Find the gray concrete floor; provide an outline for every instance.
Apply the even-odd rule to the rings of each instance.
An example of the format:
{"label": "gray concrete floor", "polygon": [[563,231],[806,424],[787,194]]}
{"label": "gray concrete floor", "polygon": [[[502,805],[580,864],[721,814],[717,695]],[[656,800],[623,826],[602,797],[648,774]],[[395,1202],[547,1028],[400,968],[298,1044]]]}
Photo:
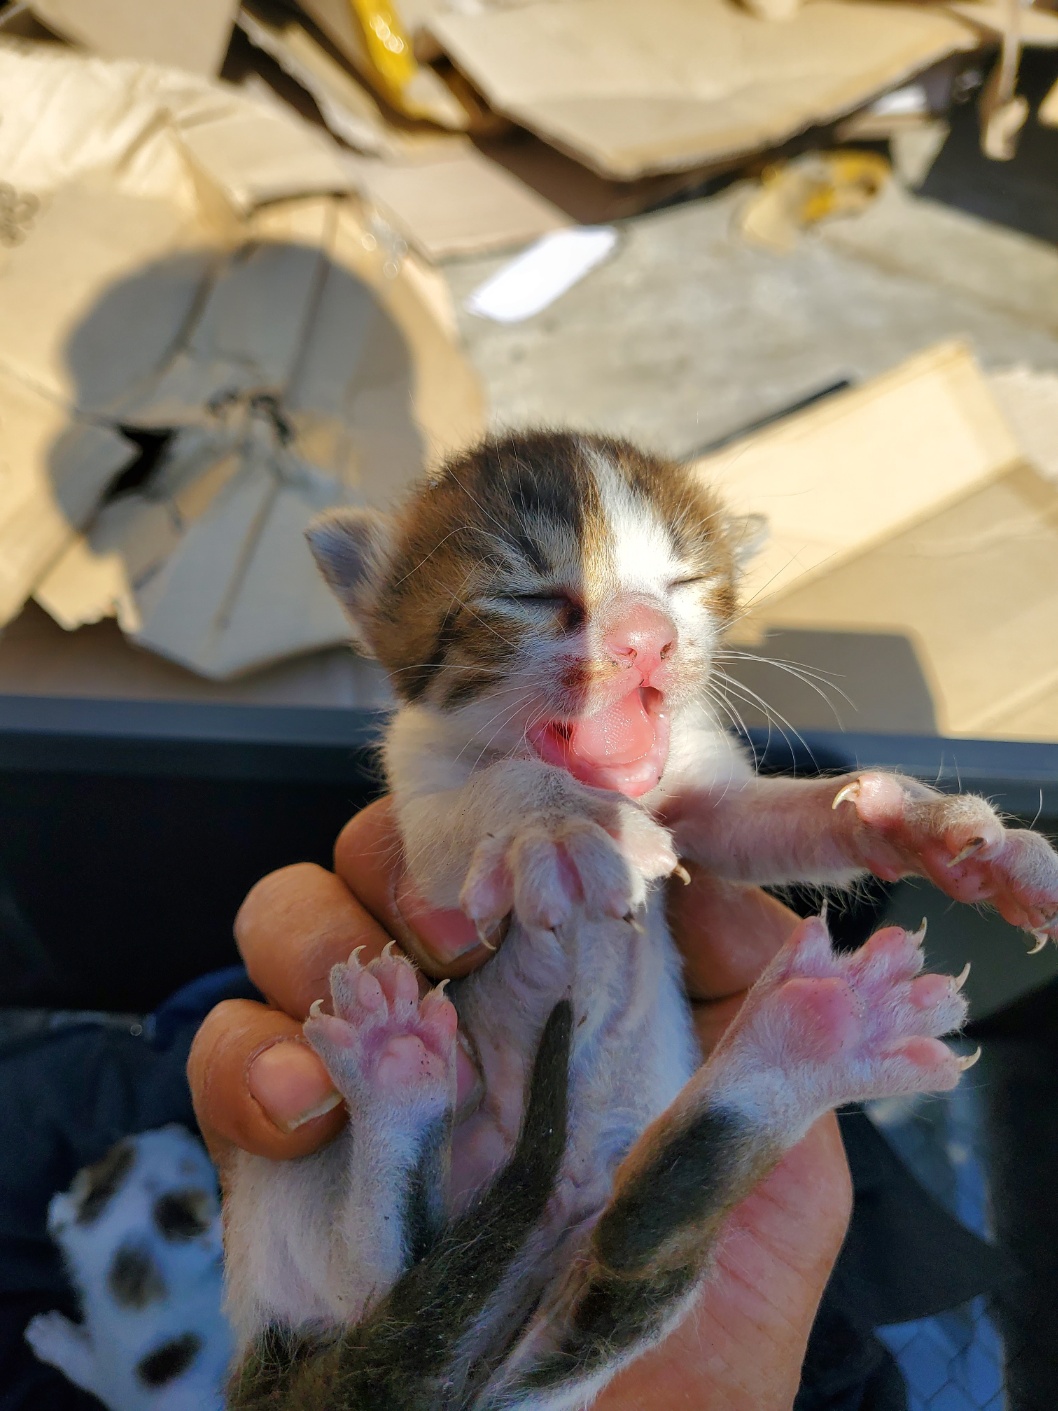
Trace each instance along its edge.
{"label": "gray concrete floor", "polygon": [[[735,230],[735,216],[747,190],[736,186],[719,195],[624,222],[616,254],[548,309],[524,323],[504,327],[460,312],[461,331],[487,390],[494,427],[546,424],[583,427],[627,436],[672,455],[688,455],[843,378],[855,381],[880,373],[932,343],[957,335],[969,338],[987,369],[1023,363],[1042,371],[1058,368],[1058,256],[1050,246],[925,201],[893,194],[873,214],[805,235],[790,255],[751,248]],[[451,261],[445,269],[457,303],[504,262],[502,258]]]}

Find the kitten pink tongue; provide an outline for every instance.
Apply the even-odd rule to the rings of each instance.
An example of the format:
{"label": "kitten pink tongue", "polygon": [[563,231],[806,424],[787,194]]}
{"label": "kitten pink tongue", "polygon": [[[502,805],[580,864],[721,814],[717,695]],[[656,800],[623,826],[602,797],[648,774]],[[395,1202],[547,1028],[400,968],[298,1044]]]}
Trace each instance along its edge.
{"label": "kitten pink tongue", "polygon": [[529,731],[530,743],[542,760],[566,769],[577,779],[592,786],[619,791],[631,797],[639,797],[656,786],[664,770],[668,752],[669,725],[666,713],[658,708],[651,715],[646,708],[644,689],[637,688],[590,716],[582,717],[565,727],[552,722],[536,726]]}
{"label": "kitten pink tongue", "polygon": [[641,691],[636,689],[622,699],[607,706],[594,715],[576,721],[571,728],[569,739],[570,751],[590,766],[618,766],[632,763],[648,753],[655,741],[655,728],[643,705]]}

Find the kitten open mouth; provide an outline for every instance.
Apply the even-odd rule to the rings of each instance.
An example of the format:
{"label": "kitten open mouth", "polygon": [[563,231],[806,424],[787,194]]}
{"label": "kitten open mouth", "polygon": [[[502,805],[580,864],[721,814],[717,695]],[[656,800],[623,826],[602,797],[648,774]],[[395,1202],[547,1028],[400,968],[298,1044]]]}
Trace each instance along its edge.
{"label": "kitten open mouth", "polygon": [[641,797],[658,784],[668,756],[670,726],[662,694],[652,687],[639,687],[595,712],[570,721],[551,720],[528,730],[529,742],[542,761],[563,767],[580,781],[593,786],[618,791],[630,797]]}

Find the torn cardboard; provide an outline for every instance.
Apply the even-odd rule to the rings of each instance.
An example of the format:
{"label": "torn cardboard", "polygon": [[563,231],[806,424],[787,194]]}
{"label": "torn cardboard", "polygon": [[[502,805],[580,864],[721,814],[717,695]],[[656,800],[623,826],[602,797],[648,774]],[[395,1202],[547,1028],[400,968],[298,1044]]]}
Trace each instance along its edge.
{"label": "torn cardboard", "polygon": [[466,111],[436,72],[426,66],[418,66],[397,95],[388,89],[373,60],[358,13],[358,6],[350,0],[299,0],[300,6],[337,50],[364,79],[381,87],[390,99],[399,103],[407,114],[455,131],[465,130],[469,124]]}
{"label": "torn cardboard", "polygon": [[833,569],[836,563],[876,543],[1019,461],[1023,455],[968,347],[956,341],[936,347],[859,388],[835,396],[696,463],[739,512],[766,512],[772,536],[748,568],[745,593],[753,601],[787,591],[805,577]]}
{"label": "torn cardboard", "polygon": [[[351,196],[304,195],[309,168],[329,188],[328,168],[352,181],[327,139],[294,119],[201,81],[138,67],[0,45],[0,142],[34,144],[51,185],[37,184],[42,209],[0,267],[0,319],[9,333],[0,352],[0,416],[12,430],[3,449],[15,470],[0,501],[0,614],[8,621],[31,592],[68,629],[115,614],[129,638],[206,676],[225,678],[298,653],[346,640],[347,628],[303,545],[307,520],[329,505],[387,500],[427,464],[480,435],[483,419],[478,383],[453,344],[454,317],[442,284]],[[135,455],[119,428],[165,435],[159,459],[141,485],[107,501],[107,489]],[[20,183],[34,170],[23,147],[11,156]],[[26,113],[46,115],[46,128],[26,130]],[[300,194],[280,202],[274,194],[292,186]],[[85,107],[99,120],[85,130]]]}
{"label": "torn cardboard", "polygon": [[480,152],[467,140],[415,159],[381,161],[368,158],[353,159],[361,190],[408,243],[431,262],[462,255],[499,251],[527,244],[570,224],[568,217],[557,207]]}
{"label": "torn cardboard", "polygon": [[[968,350],[955,343],[936,348],[854,391],[843,393],[712,458],[704,466],[738,504],[769,512],[776,538],[753,569],[745,590],[751,612],[738,629],[741,639],[765,659],[772,651],[810,662],[823,692],[849,688],[848,663],[858,657],[863,667],[858,688],[872,729],[923,729],[923,708],[914,705],[927,682],[938,731],[951,735],[1058,737],[1058,486],[1030,465]],[[783,680],[775,673],[769,693],[785,716]],[[838,704],[847,727],[865,728],[861,717]],[[875,688],[873,672],[885,660],[892,677]],[[758,668],[746,678],[764,695]]]}
{"label": "torn cardboard", "polygon": [[303,22],[298,12],[275,0],[254,0],[241,6],[236,22],[251,44],[275,61],[288,76],[303,87],[315,102],[325,123],[335,136],[360,151],[381,156],[394,156],[425,140],[436,140],[436,132],[427,138],[408,124],[401,125],[394,114],[384,114],[379,99],[337,58],[327,44]]}
{"label": "torn cardboard", "polygon": [[383,108],[374,96],[294,13],[271,0],[255,0],[241,8],[238,24],[251,43],[273,58],[314,99],[329,130],[360,153],[348,159],[361,191],[414,249],[431,261],[473,253],[497,251],[523,245],[568,223],[568,216],[524,182],[487,157],[465,137],[414,124]]}
{"label": "torn cardboard", "polygon": [[779,142],[812,125],[842,116],[949,54],[976,48],[980,36],[969,23],[933,8],[871,3],[844,4],[818,0],[781,25],[767,22],[724,0],[565,0],[561,5],[539,0],[511,9],[434,16],[425,23],[434,39],[493,107],[604,176],[624,180],[723,161]]}
{"label": "torn cardboard", "polygon": [[930,686],[939,729],[944,734],[1007,738],[1026,734],[1055,739],[1058,727],[1058,489],[1030,466],[1019,466],[998,474],[942,510],[926,517],[810,583],[768,603],[762,614],[770,629],[851,632],[863,635],[898,633],[911,641]]}
{"label": "torn cardboard", "polygon": [[30,0],[29,8],[35,16],[57,34],[103,58],[124,58],[165,64],[205,76],[218,74],[229,42],[238,0],[151,0],[147,5],[141,0]]}
{"label": "torn cardboard", "polygon": [[1044,97],[1040,104],[1037,115],[1039,121],[1042,125],[1054,127],[1058,125],[1058,82],[1056,82]]}
{"label": "torn cardboard", "polygon": [[[950,12],[979,28],[983,35],[993,39],[1000,38],[1008,31],[1010,20],[1010,7],[1006,0],[958,0],[945,6]],[[1024,47],[1058,48],[1058,15],[1051,11],[1031,5],[1019,5],[1018,24],[1020,42]]]}

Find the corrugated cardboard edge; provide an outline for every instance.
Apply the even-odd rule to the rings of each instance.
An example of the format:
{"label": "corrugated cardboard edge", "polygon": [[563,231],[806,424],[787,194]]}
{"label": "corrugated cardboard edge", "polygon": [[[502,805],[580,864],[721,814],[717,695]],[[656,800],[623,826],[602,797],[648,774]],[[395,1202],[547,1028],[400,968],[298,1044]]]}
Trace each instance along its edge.
{"label": "corrugated cardboard edge", "polygon": [[747,502],[739,481],[740,462],[745,469],[748,451],[781,461],[785,451],[796,443],[819,441],[819,454],[825,456],[827,433],[835,424],[853,421],[888,401],[896,405],[908,389],[920,390],[933,380],[948,398],[954,397],[976,453],[963,465],[955,467],[946,493],[924,494],[905,514],[893,513],[884,525],[872,526],[870,499],[883,488],[874,482],[861,488],[866,500],[860,534],[837,545],[825,557],[800,568],[788,563],[776,570],[764,554],[763,565],[751,565],[746,584],[747,599],[763,607],[782,594],[804,584],[961,498],[966,492],[1005,472],[1024,459],[1023,451],[1003,415],[967,344],[957,340],[934,346],[861,387],[837,395],[696,463],[702,474],[719,483],[738,510],[770,513],[780,538],[790,539],[790,529],[783,529],[780,503]]}
{"label": "corrugated cardboard edge", "polygon": [[[872,10],[906,18],[907,40],[893,52],[883,71],[868,75],[860,71],[832,84],[825,101],[797,105],[787,120],[733,123],[723,137],[706,134],[694,142],[677,145],[660,134],[645,138],[634,148],[595,144],[582,132],[573,138],[567,125],[548,116],[548,104],[564,101],[553,96],[524,101],[506,92],[490,68],[486,54],[489,24],[523,23],[526,27],[526,47],[532,42],[532,7],[490,11],[474,16],[451,13],[429,19],[427,26],[430,36],[484,96],[494,111],[514,120],[603,177],[625,180],[723,162],[786,139],[817,124],[838,119],[954,52],[971,51],[980,44],[980,29],[945,10],[908,6],[882,6],[865,4],[845,7],[852,12]],[[798,38],[799,15],[779,28],[789,44]],[[772,23],[746,15],[745,23],[764,25]],[[615,102],[621,96],[615,93],[608,101]]]}

